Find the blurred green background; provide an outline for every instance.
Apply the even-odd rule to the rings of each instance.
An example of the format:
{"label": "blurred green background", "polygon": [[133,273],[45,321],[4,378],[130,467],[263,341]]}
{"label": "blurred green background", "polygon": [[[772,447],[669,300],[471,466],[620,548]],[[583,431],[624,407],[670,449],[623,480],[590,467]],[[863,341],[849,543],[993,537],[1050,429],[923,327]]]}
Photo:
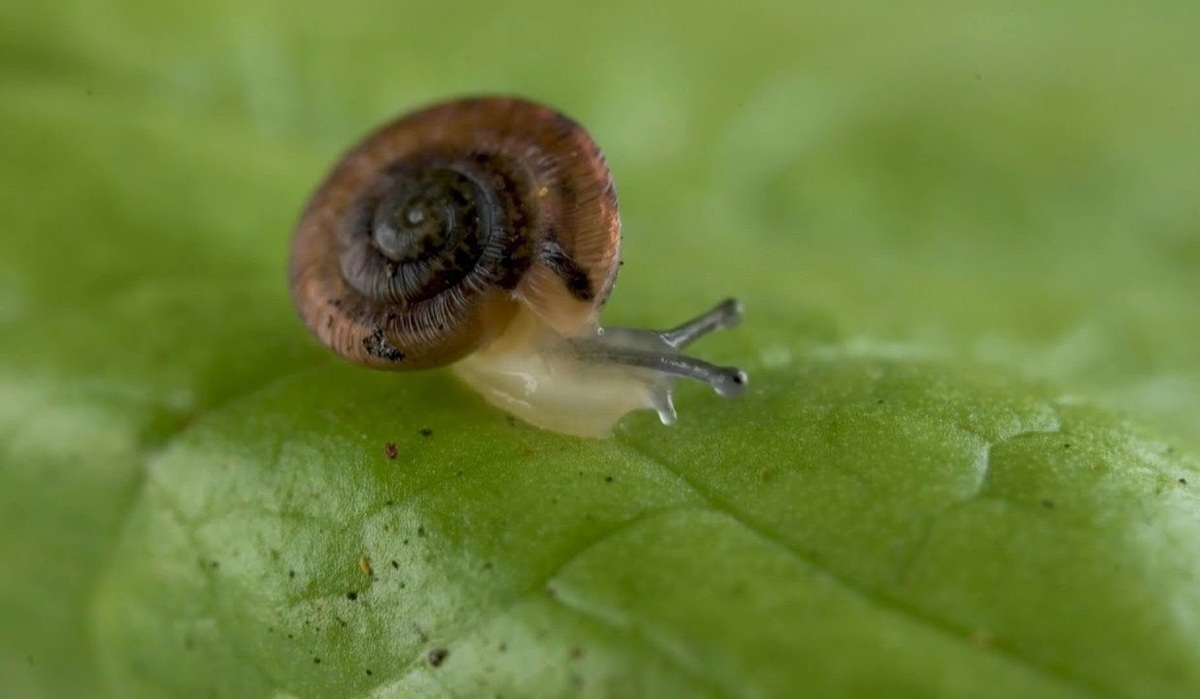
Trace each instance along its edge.
{"label": "blurred green background", "polygon": [[1200,14],[1196,2],[799,2],[407,3],[394,1],[10,2],[0,7],[0,452],[4,535],[0,539],[0,688],[5,696],[91,696],[102,683],[93,596],[141,483],[143,463],[192,421],[283,375],[327,361],[292,317],[283,276],[291,227],[307,194],[339,153],[370,128],[397,113],[448,96],[477,92],[516,93],[554,105],[585,124],[606,152],[618,185],[625,228],[622,274],[605,319],[663,327],[727,294],[745,300],[746,328],[712,343],[715,354],[765,372],[786,368],[806,352],[988,367],[999,377],[1047,382],[1060,395],[1131,417],[1183,452],[1200,445]]}

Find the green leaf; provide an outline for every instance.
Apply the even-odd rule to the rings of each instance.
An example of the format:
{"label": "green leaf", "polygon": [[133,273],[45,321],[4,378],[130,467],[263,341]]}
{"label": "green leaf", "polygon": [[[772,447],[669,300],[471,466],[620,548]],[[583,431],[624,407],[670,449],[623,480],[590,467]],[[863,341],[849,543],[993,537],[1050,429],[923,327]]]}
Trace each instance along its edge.
{"label": "green leaf", "polygon": [[[0,10],[0,696],[606,697],[989,696],[1195,697],[1200,691],[1200,226],[1197,56],[1189,2],[1130,8],[1079,2],[1006,6],[741,3],[699,13],[680,3],[524,7],[404,7],[388,2],[162,5],[138,0],[115,7],[85,3],[11,3]],[[512,422],[441,371],[399,376],[340,364],[308,337],[288,304],[284,270],[290,231],[305,197],[341,149],[384,118],[433,99],[478,90],[515,91],[558,105],[587,125],[605,149],[621,189],[626,263],[606,321],[664,327],[731,293],[746,301],[746,324],[701,346],[702,355],[747,368],[752,390],[735,403],[683,386],[678,426],[633,414],[609,441],[569,439]]]}

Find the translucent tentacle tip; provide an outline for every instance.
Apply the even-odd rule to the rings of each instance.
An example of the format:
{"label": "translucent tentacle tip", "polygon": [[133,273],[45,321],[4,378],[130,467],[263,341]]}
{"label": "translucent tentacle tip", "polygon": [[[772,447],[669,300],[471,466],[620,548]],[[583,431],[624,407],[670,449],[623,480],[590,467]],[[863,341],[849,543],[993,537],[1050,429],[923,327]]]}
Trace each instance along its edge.
{"label": "translucent tentacle tip", "polygon": [[671,395],[676,381],[682,377],[709,384],[721,397],[737,397],[745,392],[748,381],[746,373],[737,367],[721,366],[681,353],[688,345],[713,332],[735,327],[741,322],[743,307],[736,299],[726,299],[707,311],[673,328],[661,330],[616,327],[604,329],[594,338],[576,341],[575,349],[583,360],[600,364],[621,365],[635,368],[648,375],[647,385],[649,407],[655,410],[664,424],[673,424],[677,418]]}

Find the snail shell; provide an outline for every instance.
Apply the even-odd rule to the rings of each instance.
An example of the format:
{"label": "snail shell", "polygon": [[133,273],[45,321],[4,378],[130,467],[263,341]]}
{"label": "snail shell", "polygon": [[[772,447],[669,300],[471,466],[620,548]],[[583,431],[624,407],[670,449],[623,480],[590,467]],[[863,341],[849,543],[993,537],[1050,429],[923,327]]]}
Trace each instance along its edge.
{"label": "snail shell", "polygon": [[601,151],[580,124],[548,107],[515,98],[475,97],[442,103],[405,115],[375,131],[340,160],[308,203],[295,232],[290,263],[291,297],[304,323],[334,353],[354,363],[378,369],[415,370],[457,364],[457,373],[491,401],[535,424],[571,434],[604,436],[624,412],[644,406],[670,412],[670,386],[680,373],[663,372],[651,359],[689,362],[655,332],[626,329],[620,342],[605,341],[598,314],[613,287],[619,263],[620,225],[614,184]]}
{"label": "snail shell", "polygon": [[614,284],[619,258],[620,226],[614,184],[598,147],[578,124],[551,109],[516,99],[474,98],[441,104],[407,115],[381,128],[343,158],[311,200],[296,231],[291,264],[292,295],[306,324],[331,350],[355,363],[385,369],[421,369],[450,364],[498,338],[523,306],[564,336],[580,336],[595,329],[599,309]]}

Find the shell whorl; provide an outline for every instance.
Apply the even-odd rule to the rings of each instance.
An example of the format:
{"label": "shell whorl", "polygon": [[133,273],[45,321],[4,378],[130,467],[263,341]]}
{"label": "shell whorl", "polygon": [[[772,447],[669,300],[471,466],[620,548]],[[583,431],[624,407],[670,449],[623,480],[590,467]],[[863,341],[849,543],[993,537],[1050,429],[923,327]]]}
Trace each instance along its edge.
{"label": "shell whorl", "polygon": [[296,230],[291,265],[292,296],[309,328],[338,354],[357,363],[381,368],[417,369],[448,364],[495,340],[524,307],[561,335],[578,336],[595,330],[598,311],[612,287],[619,257],[619,219],[611,177],[597,146],[580,126],[549,108],[511,98],[476,98],[440,104],[408,115],[380,129],[345,156],[313,197]]}

